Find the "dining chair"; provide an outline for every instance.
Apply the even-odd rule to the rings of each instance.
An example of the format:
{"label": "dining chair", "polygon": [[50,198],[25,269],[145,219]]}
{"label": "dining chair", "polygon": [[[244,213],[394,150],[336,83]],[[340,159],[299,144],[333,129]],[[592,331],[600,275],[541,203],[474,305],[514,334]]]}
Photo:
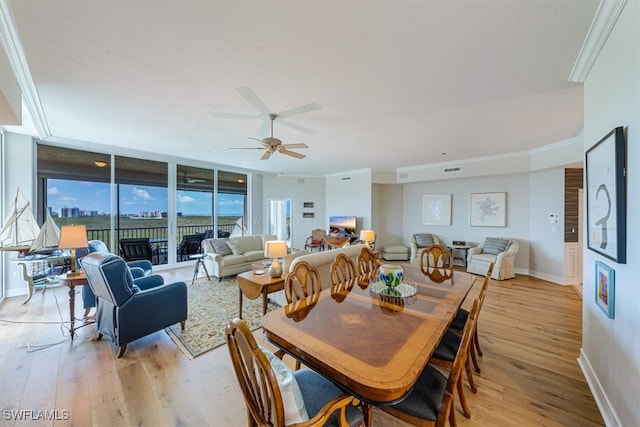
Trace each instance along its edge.
{"label": "dining chair", "polygon": [[319,270],[305,261],[299,261],[294,267],[292,271],[286,276],[284,287],[286,299],[289,304],[305,298],[313,294],[320,292],[322,288]]}
{"label": "dining chair", "polygon": [[331,282],[332,286],[337,286],[344,283],[352,281],[356,278],[356,269],[354,264],[352,260],[343,253],[339,253],[336,257],[330,267],[330,274]]}
{"label": "dining chair", "polygon": [[360,401],[354,397],[344,393],[331,382],[315,372],[307,369],[291,372],[281,360],[258,346],[250,329],[243,320],[237,318],[232,320],[226,329],[226,336],[230,355],[237,378],[245,400],[248,422],[249,426],[281,426],[294,424],[298,427],[315,426],[354,426],[369,425],[371,412],[368,405],[360,405]]}
{"label": "dining chair", "polygon": [[380,409],[410,424],[421,426],[433,426],[444,427],[448,420],[451,426],[455,426],[454,394],[456,389],[461,390],[461,374],[465,366],[478,308],[478,303],[475,299],[471,310],[469,320],[466,325],[451,368],[448,377],[429,364],[421,373],[413,388],[405,399],[394,405],[388,406],[379,406]]}
{"label": "dining chair", "polygon": [[422,273],[435,283],[441,283],[447,280],[453,280],[453,273],[454,259],[451,253],[448,249],[441,245],[436,244],[428,247],[422,250],[420,256],[420,268]]}
{"label": "dining chair", "polygon": [[378,268],[379,265],[377,257],[374,254],[370,248],[364,247],[361,251],[357,258],[358,274],[361,275],[369,274],[375,272]]}
{"label": "dining chair", "polygon": [[314,229],[311,235],[306,240],[304,248],[309,250],[311,252],[316,249],[321,252],[324,248],[324,243],[323,236],[327,233],[322,229]]}
{"label": "dining chair", "polygon": [[[470,355],[475,369],[477,373],[480,373],[480,369],[476,357],[476,352],[480,357],[484,356],[480,348],[478,334],[478,326],[476,326],[473,337],[473,342],[470,348]],[[457,312],[450,326],[450,328],[458,332],[463,330],[468,318],[469,314],[467,310],[460,308]],[[481,311],[488,287],[492,276],[492,272],[494,267],[494,263],[490,263],[490,264],[485,275],[479,296],[479,312]]]}

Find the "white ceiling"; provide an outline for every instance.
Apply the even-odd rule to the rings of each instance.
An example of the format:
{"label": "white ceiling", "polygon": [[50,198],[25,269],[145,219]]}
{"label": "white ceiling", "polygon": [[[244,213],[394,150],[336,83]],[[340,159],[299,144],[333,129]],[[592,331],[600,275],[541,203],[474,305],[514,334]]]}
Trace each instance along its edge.
{"label": "white ceiling", "polygon": [[[409,1],[237,1],[155,0],[151,1],[9,0],[9,4],[49,129],[53,136],[225,164],[264,172],[311,176],[368,168],[380,170],[529,150],[574,137],[583,126],[583,85],[567,81],[598,5],[599,0]],[[250,119],[224,118],[221,113],[258,116],[259,112],[235,89],[242,86],[253,90],[273,114],[315,102],[322,108],[287,118],[288,122],[314,131],[309,134],[275,122],[274,135],[287,143],[307,143],[303,161],[278,154],[260,162],[261,150],[228,150],[232,147],[259,147],[247,137],[268,137],[267,116]]]}

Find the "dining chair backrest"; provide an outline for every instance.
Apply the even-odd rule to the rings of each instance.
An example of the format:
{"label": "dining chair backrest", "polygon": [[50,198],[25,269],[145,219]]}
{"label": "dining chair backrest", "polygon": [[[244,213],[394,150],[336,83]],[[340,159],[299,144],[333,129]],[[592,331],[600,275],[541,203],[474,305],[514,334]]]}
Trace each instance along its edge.
{"label": "dining chair backrest", "polygon": [[250,419],[250,425],[268,426],[266,425],[284,426],[284,405],[275,374],[266,356],[258,346],[250,330],[242,320],[234,319],[226,329],[226,335],[229,352],[238,381],[243,394],[247,409],[247,415]]}
{"label": "dining chair backrest", "polygon": [[321,291],[322,287],[320,276],[318,269],[312,266],[305,261],[298,261],[291,272],[286,277],[284,286],[286,299],[288,303],[291,303],[307,297]]}
{"label": "dining chair backrest", "polygon": [[454,410],[453,405],[454,395],[457,384],[464,369],[469,352],[469,347],[475,330],[475,326],[479,309],[479,303],[478,299],[474,299],[472,307],[469,313],[469,318],[462,333],[462,338],[459,346],[452,366],[449,372],[449,376],[447,382],[445,395],[439,411],[438,419],[447,420],[449,416],[450,411]]}
{"label": "dining chair backrest", "polygon": [[453,278],[453,262],[454,260],[452,254],[443,245],[432,245],[422,250],[420,257],[420,268],[423,274],[427,276],[432,282],[440,283]]}
{"label": "dining chair backrest", "polygon": [[357,258],[358,270],[358,274],[361,275],[368,274],[374,272],[378,269],[378,261],[372,250],[365,246],[361,251]]}
{"label": "dining chair backrest", "polygon": [[352,260],[343,253],[339,253],[331,265],[330,270],[330,275],[332,286],[336,286],[346,282],[352,281],[356,276],[356,270]]}

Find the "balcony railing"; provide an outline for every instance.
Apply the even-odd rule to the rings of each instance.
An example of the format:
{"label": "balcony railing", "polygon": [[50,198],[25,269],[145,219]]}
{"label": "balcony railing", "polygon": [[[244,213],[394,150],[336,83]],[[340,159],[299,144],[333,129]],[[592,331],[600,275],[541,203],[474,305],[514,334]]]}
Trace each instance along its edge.
{"label": "balcony railing", "polygon": [[[163,264],[167,263],[166,256],[160,256],[162,247],[166,250],[168,238],[168,231],[167,227],[139,227],[137,228],[125,228],[117,229],[118,239],[141,238],[148,238],[154,250],[154,259],[151,261],[155,264]],[[213,225],[178,225],[176,228],[176,244],[179,245],[184,235],[189,235],[203,233],[213,229]],[[89,240],[100,240],[108,244],[110,240],[111,233],[110,229],[87,229],[87,235]],[[234,227],[238,226],[234,223],[229,224],[219,224],[217,228],[217,237],[226,237],[233,232]],[[111,252],[118,253],[119,249],[115,248]]]}

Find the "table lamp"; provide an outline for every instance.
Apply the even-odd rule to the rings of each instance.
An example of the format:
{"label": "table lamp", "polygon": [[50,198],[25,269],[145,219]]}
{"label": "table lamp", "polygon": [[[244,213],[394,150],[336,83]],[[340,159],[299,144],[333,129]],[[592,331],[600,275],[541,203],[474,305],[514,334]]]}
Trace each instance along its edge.
{"label": "table lamp", "polygon": [[273,258],[273,262],[269,269],[269,275],[272,277],[277,278],[281,277],[283,272],[282,267],[278,259],[287,255],[288,248],[285,241],[266,241],[265,244],[265,257],[269,258]]}
{"label": "table lamp", "polygon": [[366,246],[371,249],[370,241],[371,242],[375,241],[375,232],[372,230],[361,230],[359,239],[363,241],[364,241]]}
{"label": "table lamp", "polygon": [[71,272],[67,273],[67,276],[74,276],[80,274],[76,269],[76,248],[84,248],[88,247],[88,242],[86,229],[86,225],[71,225],[69,226],[62,226],[60,232],[60,237],[58,245],[59,249],[71,249]]}

